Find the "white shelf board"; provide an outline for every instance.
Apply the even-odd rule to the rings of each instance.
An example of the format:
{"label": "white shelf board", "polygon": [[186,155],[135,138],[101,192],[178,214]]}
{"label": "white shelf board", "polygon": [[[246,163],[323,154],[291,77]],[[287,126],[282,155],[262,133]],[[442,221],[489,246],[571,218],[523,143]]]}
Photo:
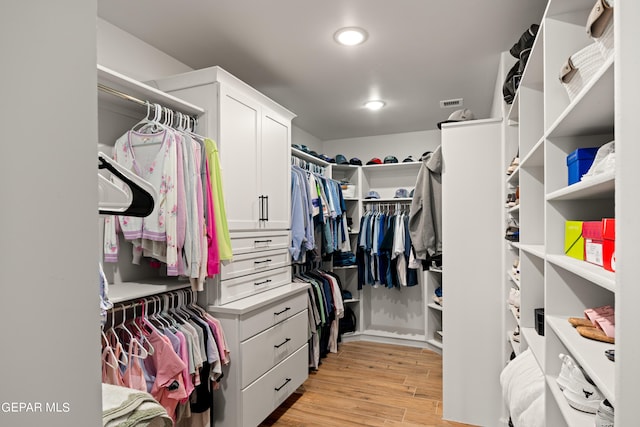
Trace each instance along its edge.
{"label": "white shelf board", "polygon": [[359,230],[353,230],[348,233],[350,234],[357,234],[355,235],[359,234]]}
{"label": "white shelf board", "polygon": [[431,303],[427,304],[428,307],[434,310],[442,312],[443,311],[443,307],[435,303]]}
{"label": "white shelf board", "polygon": [[507,242],[509,246],[515,249],[520,250],[520,248],[521,246],[519,242],[515,242],[509,241],[505,239],[505,242]]}
{"label": "white shelf board", "polygon": [[509,208],[508,208],[507,212],[511,214],[518,213],[519,213],[520,209],[520,204],[513,206]]}
{"label": "white shelf board", "polygon": [[613,198],[615,189],[615,171],[578,182],[566,187],[550,193],[546,196],[547,201],[562,200],[577,200],[592,199]]}
{"label": "white shelf board", "polygon": [[109,300],[113,303],[119,303],[171,291],[190,287],[190,282],[178,282],[168,277],[163,279],[157,279],[141,282],[124,282],[116,284],[110,284],[108,291]]}
{"label": "white shelf board", "polygon": [[568,427],[576,427],[591,426],[595,425],[595,416],[575,409],[570,406],[556,382],[556,378],[550,375],[546,375],[545,379],[554,399],[558,406],[562,415],[563,416]]}
{"label": "white shelf board", "polygon": [[355,202],[359,201],[359,198],[342,198],[347,202],[351,202],[351,201]]}
{"label": "white shelf board", "polygon": [[353,298],[351,299],[347,299],[343,300],[343,303],[356,303],[360,302],[360,299],[357,299]]}
{"label": "white shelf board", "polygon": [[312,163],[325,167],[326,167],[332,164],[312,155],[296,148],[291,146],[291,155],[306,161]]}
{"label": "white shelf board", "polygon": [[332,169],[339,170],[348,170],[355,169],[359,167],[358,165],[345,164],[341,164],[331,163],[331,165]]}
{"label": "white shelf board", "polygon": [[616,288],[615,283],[615,273],[609,271],[599,266],[564,255],[547,255],[547,261],[579,276],[589,281],[610,291],[615,292]]}
{"label": "white shelf board", "polygon": [[564,318],[557,316],[546,316],[546,321],[549,326],[571,354],[571,355],[593,381],[610,403],[615,406],[614,386],[615,368],[615,363],[609,360],[605,355],[605,350],[614,348],[614,345],[589,339],[582,337],[568,321]]}
{"label": "white shelf board", "polygon": [[567,107],[560,116],[551,126],[546,133],[547,137],[552,138],[568,136],[594,135],[608,133],[613,133],[614,117],[614,75],[613,58],[609,58],[593,78]]}
{"label": "white shelf board", "polygon": [[521,167],[540,167],[544,165],[544,137],[541,137],[538,141],[533,147],[520,162]]}
{"label": "white shelf board", "polygon": [[427,340],[427,343],[437,348],[442,349],[443,347],[443,343],[434,339],[431,339]]}
{"label": "white shelf board", "polygon": [[545,345],[544,336],[539,335],[534,328],[521,328],[521,343],[523,337],[532,352],[541,370],[544,372],[544,361]]}
{"label": "white shelf board", "polygon": [[333,269],[336,270],[342,270],[357,269],[357,265],[350,265],[348,266],[333,266]]}
{"label": "white shelf board", "polygon": [[412,201],[412,198],[381,198],[377,199],[363,199],[362,202],[365,203],[385,203],[408,202]]}
{"label": "white shelf board", "polygon": [[417,161],[415,162],[411,162],[401,163],[403,162],[395,163],[381,164],[365,165],[361,166],[364,173],[370,172],[373,170],[406,170],[416,169],[416,173],[423,162]]}
{"label": "white shelf board", "polygon": [[[116,90],[137,98],[142,101],[148,101],[151,103],[158,103],[175,111],[198,117],[206,112],[203,108],[182,100],[148,85],[133,79],[125,75],[98,64],[97,67],[97,79],[99,83]],[[117,97],[112,95],[104,94],[115,102]],[[123,100],[121,101],[132,105],[129,101]]]}
{"label": "white shelf board", "polygon": [[519,178],[520,166],[518,166],[511,174],[507,176],[506,180],[507,184],[512,184],[510,185],[515,186],[519,183]]}
{"label": "white shelf board", "polygon": [[515,284],[518,289],[520,289],[520,281],[513,272],[514,271],[509,270],[507,273],[507,274],[511,281]]}
{"label": "white shelf board", "polygon": [[522,244],[518,247],[523,251],[543,259],[545,258],[545,246],[543,245],[538,245]]}

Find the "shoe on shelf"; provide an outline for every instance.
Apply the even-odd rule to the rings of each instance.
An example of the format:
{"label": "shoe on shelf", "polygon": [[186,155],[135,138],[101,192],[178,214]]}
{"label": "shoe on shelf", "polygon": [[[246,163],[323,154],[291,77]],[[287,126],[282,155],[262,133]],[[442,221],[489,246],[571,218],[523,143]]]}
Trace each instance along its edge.
{"label": "shoe on shelf", "polygon": [[514,342],[520,343],[520,326],[518,325],[512,333],[512,337]]}
{"label": "shoe on shelf", "polygon": [[563,394],[570,406],[578,410],[588,413],[595,414],[600,405],[600,402],[604,400],[604,396],[591,380],[587,377],[579,366],[575,365],[569,372],[568,376],[569,380],[563,390]]}
{"label": "shoe on shelf", "polygon": [[510,288],[509,295],[508,299],[507,300],[508,304],[516,308],[519,308],[521,299],[520,298],[520,290],[519,290],[515,288]]}
{"label": "shoe on shelf", "polygon": [[516,194],[514,193],[509,193],[506,200],[505,207],[512,207],[516,205]]}
{"label": "shoe on shelf", "polygon": [[519,280],[520,270],[520,262],[519,258],[515,258],[512,267],[512,272]]}
{"label": "shoe on shelf", "polygon": [[519,156],[518,158],[517,156],[513,158],[506,172],[507,175],[510,175],[518,168],[519,164]]}
{"label": "shoe on shelf", "polygon": [[609,402],[605,398],[600,404],[596,412],[595,421],[595,427],[614,427],[614,409]]}
{"label": "shoe on shelf", "polygon": [[567,387],[571,380],[571,374],[572,370],[578,366],[574,359],[569,355],[561,353],[558,356],[562,362],[560,372],[557,378],[556,377],[556,382],[561,390],[563,390]]}

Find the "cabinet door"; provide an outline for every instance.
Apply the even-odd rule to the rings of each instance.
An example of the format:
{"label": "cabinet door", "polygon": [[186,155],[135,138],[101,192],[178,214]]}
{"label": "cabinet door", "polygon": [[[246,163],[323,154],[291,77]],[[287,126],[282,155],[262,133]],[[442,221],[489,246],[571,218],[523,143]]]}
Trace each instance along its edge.
{"label": "cabinet door", "polygon": [[220,90],[220,156],[224,179],[224,190],[228,224],[230,230],[254,229],[258,227],[259,210],[258,187],[258,164],[260,125],[260,106],[252,100],[222,86]]}
{"label": "cabinet door", "polygon": [[268,110],[263,108],[262,123],[262,135],[260,159],[261,163],[260,188],[260,194],[268,197],[266,204],[265,221],[261,221],[260,227],[271,229],[289,229],[290,220],[290,122]]}

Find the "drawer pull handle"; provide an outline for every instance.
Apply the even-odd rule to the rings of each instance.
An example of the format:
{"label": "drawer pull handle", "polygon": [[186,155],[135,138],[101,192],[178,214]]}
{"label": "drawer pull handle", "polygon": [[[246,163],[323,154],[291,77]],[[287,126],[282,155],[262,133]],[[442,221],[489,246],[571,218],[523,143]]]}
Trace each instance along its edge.
{"label": "drawer pull handle", "polygon": [[272,239],[267,239],[265,240],[254,240],[254,244],[264,243],[268,244],[272,242]]}
{"label": "drawer pull handle", "polygon": [[283,310],[278,312],[274,312],[274,316],[275,314],[276,316],[282,314],[291,309],[290,307],[287,307]]}
{"label": "drawer pull handle", "polygon": [[290,338],[286,338],[283,342],[277,345],[274,345],[274,348],[279,348],[281,347],[290,341],[292,340]]}
{"label": "drawer pull handle", "polygon": [[254,261],[254,264],[257,264],[268,263],[272,261],[271,259],[265,259],[267,260],[258,261]]}
{"label": "drawer pull handle", "polygon": [[267,280],[260,282],[254,282],[254,285],[257,286],[268,283],[272,281],[271,279],[267,279]]}
{"label": "drawer pull handle", "polygon": [[286,378],[286,381],[279,387],[277,387],[273,390],[278,391],[279,391],[287,385],[291,380],[291,378]]}

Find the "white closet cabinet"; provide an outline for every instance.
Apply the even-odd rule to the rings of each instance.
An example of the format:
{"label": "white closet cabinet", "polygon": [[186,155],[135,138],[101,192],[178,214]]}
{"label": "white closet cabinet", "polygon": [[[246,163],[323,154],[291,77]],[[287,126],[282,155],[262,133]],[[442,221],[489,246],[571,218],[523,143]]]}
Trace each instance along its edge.
{"label": "white closet cabinet", "polygon": [[295,115],[289,111],[219,67],[211,67],[153,81],[155,85],[162,90],[204,106],[207,112],[204,122],[199,124],[202,133],[211,137],[217,142],[224,176],[224,187],[228,222],[230,231],[271,229],[284,230],[289,229],[290,205],[290,179],[289,168],[291,133],[291,121]]}
{"label": "white closet cabinet", "polygon": [[224,376],[220,384],[220,389],[214,392],[214,423],[216,427],[255,427],[292,394],[308,377],[308,341],[309,337],[306,284],[292,283],[292,284],[268,291],[263,294],[239,300],[223,306],[208,308],[220,320],[230,347],[232,362],[223,370]]}
{"label": "white closet cabinet", "polygon": [[445,308],[442,313],[442,321],[446,327],[446,337],[443,341],[443,418],[474,425],[496,426],[502,411],[502,397],[499,379],[503,361],[498,355],[503,344],[502,316],[504,301],[502,293],[501,254],[504,232],[502,217],[503,209],[501,184],[504,180],[501,168],[501,120],[488,119],[442,125],[442,145],[443,167],[442,181],[443,251],[442,282],[446,288],[444,295]]}

